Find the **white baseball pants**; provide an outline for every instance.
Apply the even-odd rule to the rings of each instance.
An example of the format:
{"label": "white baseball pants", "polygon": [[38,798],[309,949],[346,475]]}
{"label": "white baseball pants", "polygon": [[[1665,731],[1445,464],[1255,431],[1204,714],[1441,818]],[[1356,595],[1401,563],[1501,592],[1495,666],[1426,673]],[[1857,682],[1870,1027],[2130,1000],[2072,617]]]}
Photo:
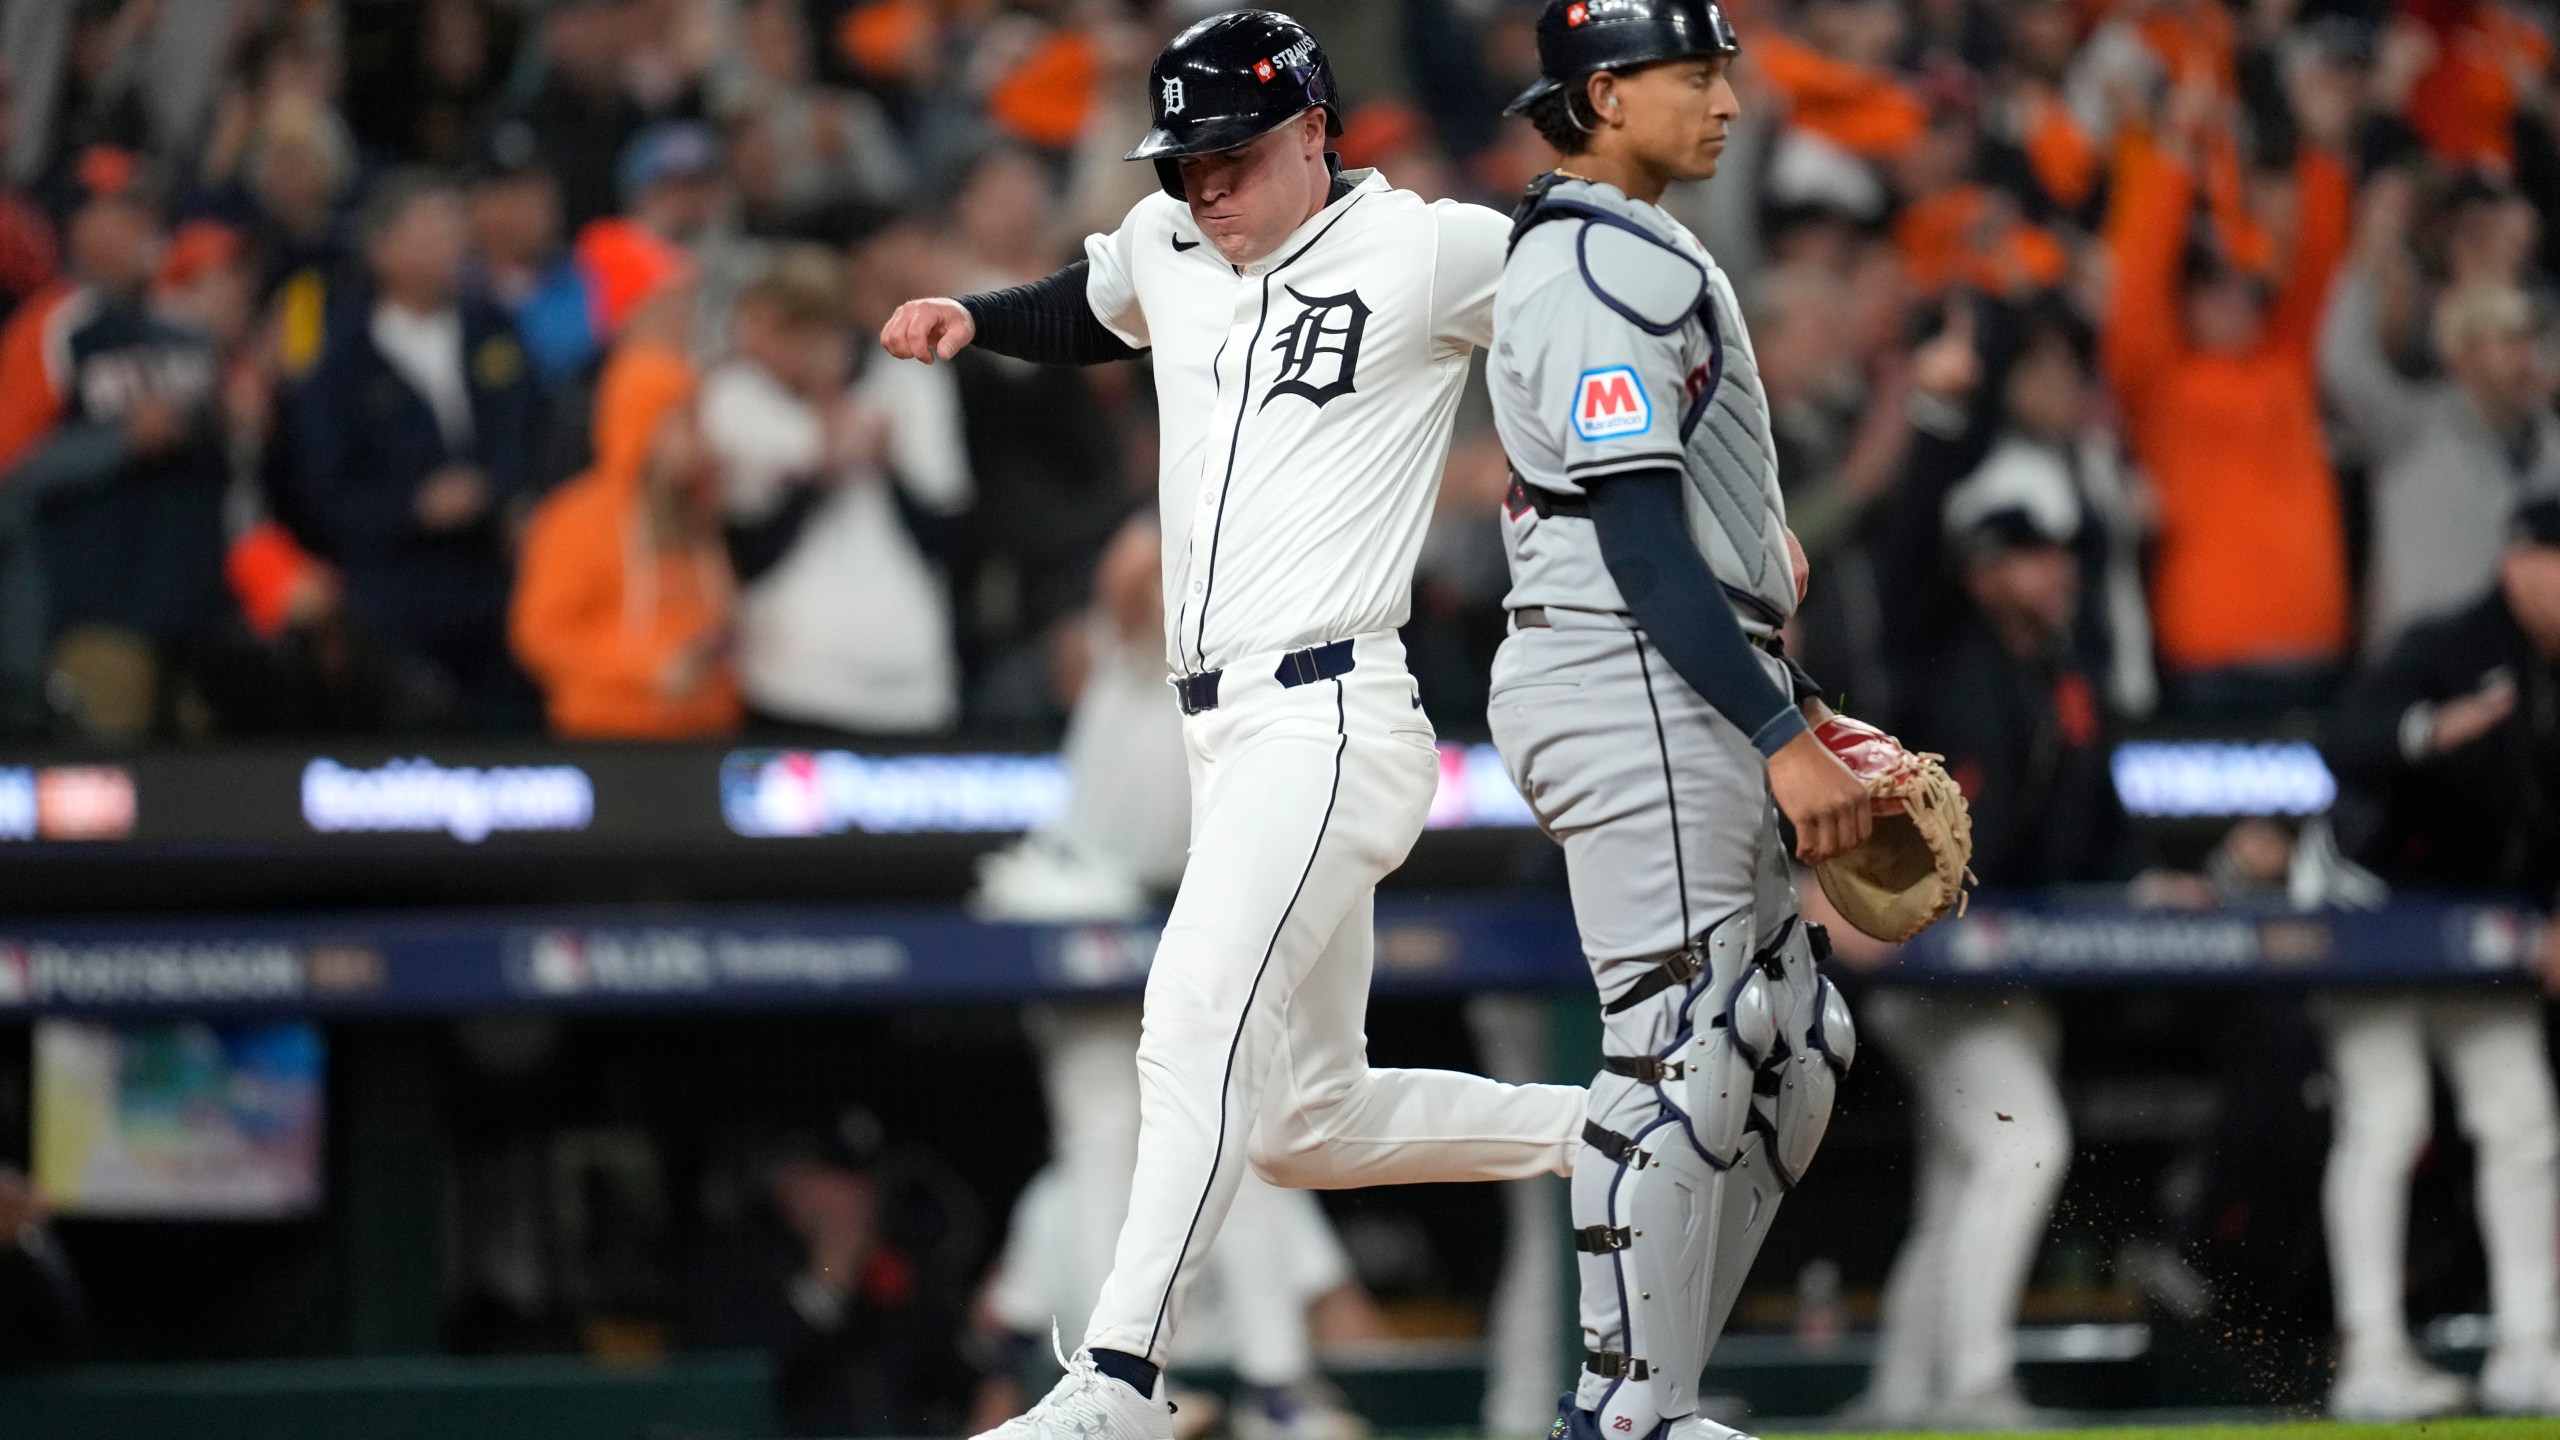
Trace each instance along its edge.
{"label": "white baseball pants", "polygon": [[[1018,1215],[1001,1262],[998,1307],[1009,1328],[1036,1334],[1054,1318],[1068,1333],[1083,1334],[1127,1213],[1138,1131],[1140,1100],[1135,1059],[1142,1033],[1138,1004],[1103,1001],[1035,1009],[1030,1026],[1041,1057],[1052,1128],[1051,1179],[1016,1203],[1019,1211],[1054,1205],[1057,1215]],[[1306,1308],[1319,1295],[1350,1279],[1348,1262],[1319,1204],[1308,1192],[1277,1189],[1248,1171],[1241,1179],[1226,1231],[1209,1251],[1217,1299],[1209,1328],[1229,1342],[1223,1352],[1246,1384],[1274,1386],[1303,1382],[1315,1373]],[[1197,1342],[1196,1323],[1181,1338]]]}
{"label": "white baseball pants", "polygon": [[2334,1135],[2324,1180],[2323,1201],[2339,1324],[2351,1349],[2386,1354],[2408,1346],[2402,1287],[2410,1173],[2431,1132],[2430,1052],[2445,1065],[2463,1126],[2476,1150],[2476,1198],[2499,1346],[2539,1354],[2554,1343],[2560,1272],[2555,1272],[2555,1225],[2560,1225],[2560,1137],[2539,998],[2521,993],[2439,996],[2334,994],[2320,996],[2314,1010],[2326,1034],[2335,1093]]}
{"label": "white baseball pants", "polygon": [[1865,1032],[1881,1041],[1909,1078],[1915,1097],[1918,1186],[1913,1221],[1889,1275],[1882,1303],[1880,1346],[1868,1397],[1889,1414],[1916,1414],[1944,1400],[1980,1395],[2012,1383],[2020,1299],[2073,1150],[2068,1119],[2058,1088],[2059,1029],[2049,1009],[2034,995],[1927,993],[1896,987],[1871,994],[1861,1008]]}
{"label": "white baseball pants", "polygon": [[1085,1342],[1164,1363],[1183,1290],[1226,1218],[1247,1163],[1275,1185],[1312,1188],[1503,1179],[1570,1170],[1585,1110],[1580,1086],[1513,1086],[1450,1071],[1370,1069],[1366,1059],[1365,1012],[1373,965],[1374,885],[1409,853],[1437,788],[1437,745],[1392,632],[1357,638],[1349,673],[1289,688],[1278,679],[1282,655],[1258,656],[1225,668],[1216,707],[1186,719],[1193,811],[1191,858],[1149,976],[1138,1065],[1142,1116],[1127,1218]]}

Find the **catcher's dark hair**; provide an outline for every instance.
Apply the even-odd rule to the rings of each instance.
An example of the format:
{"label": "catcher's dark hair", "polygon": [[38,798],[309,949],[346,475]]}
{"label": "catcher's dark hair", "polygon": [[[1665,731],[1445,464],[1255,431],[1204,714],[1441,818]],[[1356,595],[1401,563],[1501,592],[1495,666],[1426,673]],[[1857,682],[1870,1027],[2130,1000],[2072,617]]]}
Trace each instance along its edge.
{"label": "catcher's dark hair", "polygon": [[1589,147],[1592,129],[1583,123],[1576,107],[1588,105],[1585,79],[1558,88],[1526,106],[1522,113],[1545,142],[1561,154],[1570,156],[1585,153]]}

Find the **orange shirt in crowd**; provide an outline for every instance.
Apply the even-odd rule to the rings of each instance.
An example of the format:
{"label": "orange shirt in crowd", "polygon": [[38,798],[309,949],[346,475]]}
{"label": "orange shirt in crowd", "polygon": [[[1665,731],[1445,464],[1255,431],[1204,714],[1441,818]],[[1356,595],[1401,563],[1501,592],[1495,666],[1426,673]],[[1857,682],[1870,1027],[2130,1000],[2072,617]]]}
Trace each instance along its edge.
{"label": "orange shirt in crowd", "polygon": [[1885,71],[1829,56],[1779,30],[1769,29],[1754,32],[1744,54],[1787,100],[1789,124],[1824,137],[1852,153],[1871,158],[1888,158],[1908,151],[1927,129],[1928,109],[1910,90]]}
{"label": "orange shirt in crowd", "polygon": [[2136,22],[2137,33],[2163,64],[2171,88],[2203,80],[2227,94],[2237,95],[2237,32],[2230,10],[2219,0],[2180,0],[2153,8]]}
{"label": "orange shirt in crowd", "polygon": [[1908,205],[1894,223],[1893,236],[1915,284],[1928,296],[1959,284],[1993,295],[2018,296],[2059,286],[2069,263],[2063,246],[2051,233],[2022,219],[2014,202],[1990,187],[1965,183]]}
{"label": "orange shirt in crowd", "polygon": [[2022,146],[2034,175],[2046,194],[2065,210],[2076,211],[2092,198],[2105,158],[2058,92],[2049,86],[2038,84],[2021,87],[2018,122]]}
{"label": "orange shirt in crowd", "polygon": [[2550,42],[2537,26],[2499,6],[2462,0],[2434,0],[2407,7],[2433,34],[2438,46],[2435,60],[2409,90],[2406,120],[2441,160],[2457,167],[2488,166],[2502,170],[2513,166],[2513,119],[2518,99],[2509,66],[2519,62],[2537,72],[2547,70],[2551,60]]}
{"label": "orange shirt in crowd", "polygon": [[2343,655],[2349,638],[2348,576],[2340,504],[2318,411],[2314,344],[2329,285],[2346,243],[2351,201],[2349,176],[2337,160],[2306,147],[2297,167],[2301,217],[2297,247],[2256,349],[2236,355],[2190,349],[2184,330],[2180,272],[2196,184],[2186,171],[2140,147],[2128,152],[2117,198],[2115,287],[2103,339],[2105,369],[2126,411],[2132,448],[2160,493],[2162,529],[2151,595],[2161,656],[2172,669],[2192,670],[2249,664],[2333,660]]}
{"label": "orange shirt in crowd", "polygon": [[18,463],[61,418],[64,406],[62,363],[65,348],[59,321],[68,313],[64,305],[79,289],[75,281],[59,281],[25,300],[0,331],[0,472]]}
{"label": "orange shirt in crowd", "polygon": [[733,670],[723,659],[691,694],[669,695],[660,684],[675,658],[727,629],[732,585],[718,541],[670,552],[651,544],[641,491],[641,471],[661,420],[692,397],[694,374],[680,354],[656,344],[632,343],[617,349],[599,379],[595,409],[596,466],[549,496],[535,511],[526,531],[508,629],[515,655],[542,688],[554,732],[568,738],[681,739],[726,733],[741,723],[742,705]]}

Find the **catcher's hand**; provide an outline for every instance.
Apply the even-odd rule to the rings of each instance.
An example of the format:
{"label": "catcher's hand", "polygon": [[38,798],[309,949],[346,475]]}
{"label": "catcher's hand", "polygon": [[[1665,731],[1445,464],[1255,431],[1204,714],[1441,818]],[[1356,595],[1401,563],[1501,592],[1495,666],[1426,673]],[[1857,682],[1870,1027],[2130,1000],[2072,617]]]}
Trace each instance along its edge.
{"label": "catcher's hand", "polygon": [[1962,913],[1971,849],[1970,820],[1964,797],[1937,755],[1911,752],[1884,731],[1836,714],[1820,722],[1812,733],[1864,784],[1875,823],[1864,841],[1813,867],[1824,892],[1843,917],[1864,934],[1890,942],[1904,942],[1951,911]]}
{"label": "catcher's hand", "polygon": [[1871,826],[1871,806],[1864,783],[1809,730],[1798,735],[1769,758],[1768,767],[1772,796],[1796,833],[1798,858],[1810,866],[1843,853],[1866,839]]}

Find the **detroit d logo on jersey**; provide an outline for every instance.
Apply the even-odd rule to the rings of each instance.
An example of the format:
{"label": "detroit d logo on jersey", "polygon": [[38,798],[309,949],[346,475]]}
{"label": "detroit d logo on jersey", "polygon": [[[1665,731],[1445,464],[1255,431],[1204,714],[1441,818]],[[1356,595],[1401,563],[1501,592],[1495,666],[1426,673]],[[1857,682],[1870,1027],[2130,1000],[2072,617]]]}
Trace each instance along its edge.
{"label": "detroit d logo on jersey", "polygon": [[1290,287],[1286,291],[1303,306],[1271,348],[1280,355],[1280,371],[1266,395],[1262,409],[1284,394],[1301,396],[1320,408],[1336,398],[1353,393],[1361,341],[1370,310],[1354,290],[1331,296],[1310,296]]}

